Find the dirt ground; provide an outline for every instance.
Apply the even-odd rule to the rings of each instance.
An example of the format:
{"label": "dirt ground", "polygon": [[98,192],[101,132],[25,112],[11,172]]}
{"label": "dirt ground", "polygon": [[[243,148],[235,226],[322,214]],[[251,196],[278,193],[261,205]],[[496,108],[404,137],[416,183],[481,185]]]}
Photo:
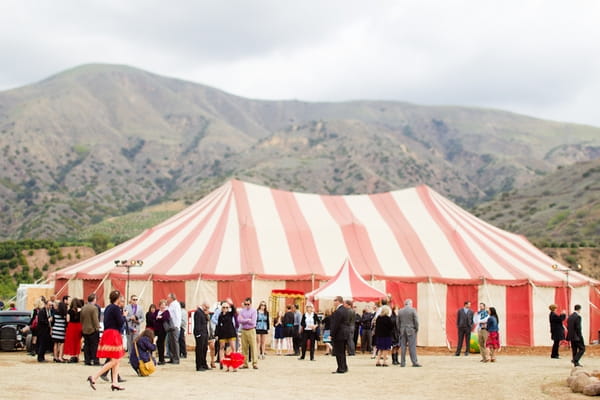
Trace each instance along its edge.
{"label": "dirt ground", "polygon": [[[479,354],[456,357],[448,349],[430,348],[418,348],[419,360],[423,368],[391,366],[387,368],[376,367],[369,355],[358,354],[348,358],[349,374],[330,374],[336,367],[335,358],[318,352],[315,363],[307,360],[300,361],[295,357],[277,356],[270,351],[265,360],[259,360],[259,368],[227,372],[218,369],[204,372],[195,372],[193,349],[179,365],[160,366],[155,374],[149,377],[137,377],[124,358],[121,364],[121,376],[126,379],[124,392],[110,392],[110,384],[99,381],[95,392],[86,383],[86,377],[95,373],[98,368],[75,364],[38,363],[35,358],[23,352],[0,353],[0,398],[5,399],[122,399],[149,398],[162,400],[171,398],[184,399],[267,399],[288,400],[300,398],[323,399],[370,400],[389,398],[450,400],[455,399],[558,399],[562,400],[583,399],[588,397],[571,393],[565,382],[571,371],[569,349],[561,349],[561,360],[549,359],[549,348],[524,349],[505,348],[500,352],[496,363],[481,363]],[[581,362],[589,370],[600,369],[600,346],[589,346]]]}

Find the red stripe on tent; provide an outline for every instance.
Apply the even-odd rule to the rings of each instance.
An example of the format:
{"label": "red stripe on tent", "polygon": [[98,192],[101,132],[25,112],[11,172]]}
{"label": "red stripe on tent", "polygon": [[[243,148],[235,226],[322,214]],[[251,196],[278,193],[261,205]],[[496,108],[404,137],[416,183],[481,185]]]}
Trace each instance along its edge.
{"label": "red stripe on tent", "polygon": [[592,343],[592,341],[596,340],[600,341],[600,309],[598,308],[600,305],[600,292],[597,286],[590,286],[589,290],[590,290],[589,298],[590,302],[589,310],[590,322],[590,326],[589,339],[588,343]]}
{"label": "red stripe on tent", "polygon": [[129,293],[126,292],[126,282],[128,282],[124,279],[120,279],[111,277],[110,279],[111,285],[112,290],[119,290],[122,296],[126,296],[125,297],[128,302],[128,300]]}
{"label": "red stripe on tent", "polygon": [[364,225],[355,217],[342,196],[321,196],[322,201],[332,217],[340,226],[347,250],[353,263],[361,275],[383,274],[383,271],[376,256],[367,231]]}
{"label": "red stripe on tent", "polygon": [[153,281],[153,303],[158,306],[160,300],[167,299],[169,293],[174,293],[178,300],[180,301],[184,299],[186,294],[185,287],[185,281],[171,281],[167,282],[159,281]]}
{"label": "red stripe on tent", "polygon": [[555,290],[554,302],[558,307],[558,311],[562,313],[562,310],[566,310],[567,316],[570,309],[571,289],[565,286],[560,287],[556,287]]}
{"label": "red stripe on tent", "polygon": [[434,276],[441,276],[440,272],[435,265],[417,234],[414,230],[395,200],[391,193],[383,193],[369,196],[378,211],[393,233],[399,246],[415,276],[429,277]]}
{"label": "red stripe on tent", "polygon": [[294,193],[278,190],[271,190],[274,201],[285,231],[288,245],[297,274],[307,274],[311,273],[324,274],[324,269],[318,253],[312,232],[304,216],[301,211]]}
{"label": "red stripe on tent", "polygon": [[[522,242],[517,240],[515,235],[509,234],[507,235],[505,231],[497,230],[490,232],[490,225],[459,208],[455,205],[451,204],[449,205],[460,213],[462,218],[456,218],[455,220],[460,223],[468,223],[480,236],[479,243],[493,243],[501,249],[505,254],[509,254],[529,268],[533,269],[544,275],[549,279],[555,278],[549,269],[539,267],[537,263],[532,263],[527,259],[515,252],[513,248],[518,248],[523,252],[527,253],[531,257],[535,257],[539,259],[540,252],[532,246],[524,246]],[[488,250],[488,254],[496,259],[501,259],[502,261],[500,265],[504,266],[506,270],[512,273],[514,277],[522,278],[523,273],[521,269],[513,266],[499,254],[494,252],[489,246],[485,245]],[[504,239],[510,242],[511,246],[501,244],[497,238],[498,234],[502,235]],[[548,260],[543,260],[543,263],[548,263]]]}
{"label": "red stripe on tent", "polygon": [[235,281],[221,281],[217,283],[217,294],[219,301],[224,300],[229,298],[232,300],[235,307],[239,308],[243,301],[248,297],[252,297],[252,283],[251,278],[247,280]]}
{"label": "red stripe on tent", "polygon": [[68,295],[68,279],[56,279],[54,283],[54,290],[57,295],[64,296]]}
{"label": "red stripe on tent", "polygon": [[264,269],[257,235],[250,206],[245,188],[244,183],[240,181],[232,181],[238,215],[240,230],[240,271],[243,273],[263,273]]}
{"label": "red stripe on tent", "polygon": [[506,286],[506,312],[508,317],[506,319],[506,345],[511,346],[533,346],[533,331],[532,290],[531,284],[521,286]]}
{"label": "red stripe on tent", "polygon": [[401,308],[404,306],[404,301],[408,299],[412,299],[413,307],[418,309],[418,285],[415,283],[411,283],[395,281],[386,281],[386,292],[392,295],[392,306],[397,306]]}
{"label": "red stripe on tent", "polygon": [[97,298],[97,303],[100,307],[104,307],[105,303],[104,302],[104,284],[100,285],[103,280],[97,279],[91,280],[83,280],[83,288],[84,298],[86,299],[90,294],[95,293]]}
{"label": "red stripe on tent", "polygon": [[[473,304],[477,304],[478,298],[478,286],[474,285],[447,285],[446,306],[446,332],[448,341],[452,347],[456,347],[458,343],[457,316],[458,310],[462,310],[465,301],[469,301]],[[463,344],[463,352],[464,350],[464,342]]]}
{"label": "red stripe on tent", "polygon": [[477,278],[483,276],[491,276],[486,269],[473,254],[460,235],[442,215],[431,197],[431,193],[429,188],[425,186],[418,186],[416,191],[430,215],[436,222],[446,237],[452,248],[471,278]]}

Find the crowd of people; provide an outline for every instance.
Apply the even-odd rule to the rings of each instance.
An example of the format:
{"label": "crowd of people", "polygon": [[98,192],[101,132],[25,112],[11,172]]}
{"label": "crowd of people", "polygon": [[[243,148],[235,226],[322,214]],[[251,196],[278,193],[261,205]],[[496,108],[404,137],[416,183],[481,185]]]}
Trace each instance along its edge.
{"label": "crowd of people", "polygon": [[[386,367],[391,364],[405,367],[407,349],[412,367],[420,367],[416,349],[419,322],[417,312],[411,299],[406,299],[402,307],[390,304],[390,297],[376,303],[367,303],[359,313],[358,306],[350,300],[337,296],[333,302],[333,307],[318,315],[310,301],[302,309],[298,303],[288,304],[285,309],[270,317],[266,301],[261,301],[255,308],[249,296],[237,308],[229,297],[212,306],[204,300],[193,313],[191,332],[195,343],[195,368],[200,372],[218,368],[225,371],[236,371],[240,369],[259,369],[259,360],[266,358],[267,337],[272,336],[272,348],[276,355],[296,356],[300,360],[315,361],[315,350],[320,342],[325,347],[325,355],[335,356],[337,365],[336,374],[348,372],[347,356],[355,355],[360,342],[361,352],[370,354],[375,366]],[[54,296],[49,299],[41,298],[32,314],[30,326],[33,335],[32,355],[37,355],[38,362],[46,362],[46,354],[52,353],[54,363],[78,363],[83,351],[83,364],[101,367],[86,379],[95,391],[97,379],[111,380],[111,390],[124,390],[119,372],[120,360],[128,353],[130,365],[138,375],[142,375],[139,364],[151,362],[156,365],[179,364],[181,358],[187,358],[186,335],[188,331],[188,313],[183,302],[179,302],[174,293],[143,310],[137,295],[130,296],[129,304],[117,289],[109,294],[110,304],[102,311],[95,294],[89,294],[86,304],[82,299],[65,296],[59,300]],[[456,320],[458,340],[455,356],[461,355],[464,342],[465,355],[469,355],[471,334],[476,331],[482,362],[496,362],[496,353],[500,347],[499,318],[496,309],[480,302],[478,311],[471,310],[471,301],[465,301],[464,306],[457,311]],[[556,305],[550,305],[551,336],[554,341],[551,357],[558,358],[559,343],[565,339],[570,341],[573,353],[572,362],[577,367],[585,349],[581,328],[581,307],[576,305],[575,310],[568,318],[568,335],[565,335],[564,322],[567,318],[565,311],[558,315]]]}

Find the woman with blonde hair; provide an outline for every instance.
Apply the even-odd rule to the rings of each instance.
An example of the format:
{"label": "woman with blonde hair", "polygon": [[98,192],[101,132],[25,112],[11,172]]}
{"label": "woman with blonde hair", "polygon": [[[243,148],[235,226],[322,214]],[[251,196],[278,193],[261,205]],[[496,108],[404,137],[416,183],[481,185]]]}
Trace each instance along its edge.
{"label": "woman with blonde hair", "polygon": [[316,345],[317,328],[320,322],[318,315],[314,312],[314,308],[312,303],[307,303],[305,307],[305,312],[302,316],[301,322],[302,336],[302,342],[301,346],[302,352],[300,360],[304,360],[306,352],[308,346],[310,346],[310,360],[314,362],[314,353]]}
{"label": "woman with blonde hair", "polygon": [[387,358],[390,352],[392,345],[392,341],[394,326],[391,316],[391,308],[387,305],[382,305],[380,313],[375,322],[376,347],[378,351],[377,353],[376,366],[388,367]]}
{"label": "woman with blonde hair", "polygon": [[118,386],[118,373],[120,360],[125,355],[121,333],[125,322],[125,313],[118,304],[121,296],[119,290],[114,290],[108,295],[111,303],[106,307],[104,313],[104,330],[97,351],[97,358],[107,358],[109,359],[94,376],[88,376],[87,381],[92,389],[96,390],[95,384],[97,379],[106,372],[111,371],[112,375],[111,391],[124,390],[123,387]]}
{"label": "woman with blonde hair", "polygon": [[224,301],[221,306],[221,312],[218,318],[218,321],[216,329],[216,335],[219,339],[219,359],[221,363],[220,369],[223,369],[223,362],[225,355],[225,348],[227,344],[233,353],[236,349],[237,327],[237,319],[231,305]]}

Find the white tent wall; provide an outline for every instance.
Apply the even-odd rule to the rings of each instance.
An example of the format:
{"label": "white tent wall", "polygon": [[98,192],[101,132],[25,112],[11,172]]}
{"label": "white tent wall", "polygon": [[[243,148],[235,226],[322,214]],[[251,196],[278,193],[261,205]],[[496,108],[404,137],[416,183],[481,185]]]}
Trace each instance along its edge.
{"label": "white tent wall", "polygon": [[[254,308],[258,305],[260,301],[265,301],[270,305],[269,298],[273,289],[286,289],[286,282],[282,280],[265,280],[255,279],[254,284],[252,296]],[[270,324],[272,324],[272,320],[276,315],[268,315],[271,319]]]}
{"label": "white tent wall", "polygon": [[555,288],[551,287],[538,287],[534,286],[532,298],[533,324],[533,340],[534,346],[549,346],[553,344],[550,336],[549,321],[549,305],[555,303]]}
{"label": "white tent wall", "polygon": [[84,303],[87,303],[87,297],[90,293],[84,293],[83,286],[83,281],[79,279],[73,279],[68,282],[68,284],[67,289],[70,296],[84,299]]}
{"label": "white tent wall", "polygon": [[[589,294],[589,287],[578,287],[571,289],[571,310],[568,310],[568,314],[573,311],[573,307],[577,304],[581,305],[582,327],[582,332],[586,343],[590,343],[590,341],[596,339],[597,332],[590,332],[590,311],[589,303],[590,305]],[[549,324],[548,326],[548,333],[549,331]]]}
{"label": "white tent wall", "polygon": [[506,342],[506,323],[507,319],[506,298],[506,286],[485,284],[478,287],[479,298],[477,304],[472,304],[473,311],[479,310],[479,303],[484,303],[488,307],[494,307],[499,315],[500,341],[503,346]]}
{"label": "white tent wall", "polygon": [[[144,311],[144,315],[147,310],[152,302],[152,281],[133,280],[129,280],[129,289],[128,293],[122,293],[123,296],[127,296],[126,303],[129,304],[131,296],[134,295],[138,296],[139,300],[138,306],[141,306]],[[125,284],[125,288],[128,286]],[[107,293],[110,294],[110,292]]]}
{"label": "white tent wall", "polygon": [[217,297],[218,290],[216,281],[200,280],[186,281],[185,284],[185,288],[186,292],[185,299],[188,311],[194,310],[205,301],[212,305],[212,304],[218,300]]}
{"label": "white tent wall", "polygon": [[417,288],[418,297],[417,304],[417,310],[419,318],[419,330],[417,340],[417,344],[423,346],[447,346],[446,327],[446,305],[447,285],[438,283],[418,283]]}

